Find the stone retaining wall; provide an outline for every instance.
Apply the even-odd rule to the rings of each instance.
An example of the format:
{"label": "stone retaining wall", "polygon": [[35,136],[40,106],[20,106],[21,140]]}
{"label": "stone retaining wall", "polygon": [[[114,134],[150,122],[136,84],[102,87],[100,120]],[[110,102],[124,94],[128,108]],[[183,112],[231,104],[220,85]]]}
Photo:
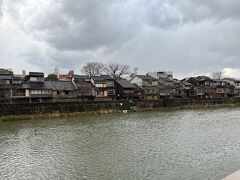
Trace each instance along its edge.
{"label": "stone retaining wall", "polygon": [[36,103],[32,103],[10,104],[0,104],[0,116],[31,115],[43,114],[60,113],[88,112],[111,111],[116,111],[129,110],[136,111],[139,109],[147,109],[162,108],[181,107],[198,106],[231,104],[240,104],[240,98],[230,98],[228,99],[166,99],[146,101],[110,101],[112,102],[107,101],[93,102],[68,102]]}

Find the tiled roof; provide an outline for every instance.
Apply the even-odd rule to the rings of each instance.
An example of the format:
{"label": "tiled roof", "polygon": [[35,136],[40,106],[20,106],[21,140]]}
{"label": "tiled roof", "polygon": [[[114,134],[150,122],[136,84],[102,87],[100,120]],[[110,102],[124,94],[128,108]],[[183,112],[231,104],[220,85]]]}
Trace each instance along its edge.
{"label": "tiled roof", "polygon": [[20,75],[14,75],[13,78],[15,80],[21,80],[22,78],[22,76]]}
{"label": "tiled roof", "polygon": [[40,72],[29,72],[29,76],[41,77],[44,76],[44,73]]}
{"label": "tiled roof", "polygon": [[197,80],[203,81],[207,80],[211,80],[212,79],[207,76],[199,76],[198,75]]}
{"label": "tiled roof", "polygon": [[91,78],[89,76],[85,75],[74,75],[74,77],[73,75],[74,79],[86,79]]}
{"label": "tiled roof", "polygon": [[240,80],[239,80],[232,78],[226,78],[222,80],[227,80],[232,81],[238,83],[240,82]]}
{"label": "tiled roof", "polygon": [[11,86],[8,84],[0,84],[0,89],[10,89]]}
{"label": "tiled roof", "polygon": [[160,77],[159,79],[161,79],[167,82],[169,82],[174,83],[175,81],[171,79],[167,78]]}
{"label": "tiled roof", "polygon": [[147,75],[137,75],[134,77],[137,77],[143,80],[157,80],[157,79],[151,76]]}
{"label": "tiled roof", "polygon": [[117,80],[116,82],[121,86],[124,88],[135,88],[137,87],[128,80],[123,80],[125,79],[121,80]]}
{"label": "tiled roof", "polygon": [[184,81],[181,82],[181,83],[186,86],[193,86],[191,83]]}
{"label": "tiled roof", "polygon": [[106,80],[114,80],[108,75],[102,75],[99,77],[102,77]]}
{"label": "tiled roof", "polygon": [[10,75],[12,73],[8,70],[0,68],[0,75]]}
{"label": "tiled roof", "polygon": [[7,75],[0,75],[0,79],[3,80],[11,80],[11,76]]}
{"label": "tiled roof", "polygon": [[47,89],[59,90],[63,90],[68,91],[75,90],[75,87],[71,81],[45,81],[44,83],[44,87]]}
{"label": "tiled roof", "polygon": [[103,77],[99,76],[92,76],[94,77],[90,77],[95,81],[105,81],[105,79]]}
{"label": "tiled roof", "polygon": [[13,88],[18,89],[30,89],[30,84],[28,83],[23,83],[21,84],[17,84],[13,85]]}

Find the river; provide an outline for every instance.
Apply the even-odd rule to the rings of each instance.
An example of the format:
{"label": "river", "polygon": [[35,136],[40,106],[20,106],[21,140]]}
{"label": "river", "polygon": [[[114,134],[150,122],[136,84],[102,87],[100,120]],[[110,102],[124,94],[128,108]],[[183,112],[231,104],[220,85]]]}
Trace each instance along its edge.
{"label": "river", "polygon": [[70,118],[37,120],[32,120],[10,121],[0,122],[0,179],[100,179],[104,180],[111,179],[125,179],[188,180],[213,180],[220,179],[236,170],[240,169],[240,109],[237,108],[233,109],[188,110],[159,112],[151,112],[108,115],[86,116]]}

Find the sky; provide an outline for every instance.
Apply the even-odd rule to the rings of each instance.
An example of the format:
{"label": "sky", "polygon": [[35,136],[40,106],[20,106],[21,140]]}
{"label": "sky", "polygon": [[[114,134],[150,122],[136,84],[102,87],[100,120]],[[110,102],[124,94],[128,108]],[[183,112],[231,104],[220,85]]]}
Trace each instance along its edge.
{"label": "sky", "polygon": [[199,1],[193,0],[120,0],[0,0],[0,68],[10,68],[18,74],[24,69],[30,71],[43,71],[50,74],[56,66],[62,73],[67,73],[69,69],[74,69],[76,73],[81,74],[81,68],[86,62],[95,61],[106,63],[116,62],[129,65],[133,67],[138,67],[139,75],[152,71],[173,71],[175,77],[181,77],[209,74],[213,72],[222,71],[225,76],[240,78],[240,0],[203,0]]}

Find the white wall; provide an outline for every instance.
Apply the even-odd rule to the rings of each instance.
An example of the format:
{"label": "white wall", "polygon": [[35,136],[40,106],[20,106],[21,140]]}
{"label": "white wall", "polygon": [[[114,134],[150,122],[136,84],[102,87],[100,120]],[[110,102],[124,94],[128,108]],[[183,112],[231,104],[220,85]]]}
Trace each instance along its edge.
{"label": "white wall", "polygon": [[141,87],[142,87],[143,83],[142,79],[138,78],[139,77],[134,77],[131,81],[131,83],[134,83]]}

